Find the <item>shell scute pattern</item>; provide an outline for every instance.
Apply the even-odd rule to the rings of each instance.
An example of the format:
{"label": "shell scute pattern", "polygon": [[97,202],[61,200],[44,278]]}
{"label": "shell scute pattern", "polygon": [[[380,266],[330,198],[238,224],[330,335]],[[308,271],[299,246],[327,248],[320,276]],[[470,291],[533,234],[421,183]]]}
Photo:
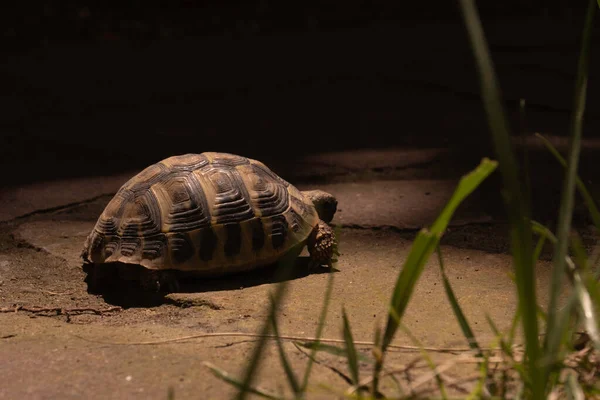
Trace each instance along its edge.
{"label": "shell scute pattern", "polygon": [[227,153],[216,153],[212,152],[210,153],[204,153],[208,157],[212,158],[212,164],[216,166],[224,166],[233,167],[241,165],[245,165],[250,163],[250,160],[244,157]]}
{"label": "shell scute pattern", "polygon": [[292,207],[297,213],[301,219],[311,221],[316,221],[318,218],[315,208],[311,205],[308,205],[300,192],[293,186],[289,186],[288,191],[290,195],[290,200]]}
{"label": "shell scute pattern", "polygon": [[255,160],[252,160],[251,163],[253,167],[256,171],[262,171],[259,173],[263,174],[269,178],[270,180],[278,182],[286,187],[291,186],[289,183],[282,178],[276,174],[263,163],[259,161]]}
{"label": "shell scute pattern", "polygon": [[222,224],[240,222],[254,217],[254,211],[249,200],[249,196],[245,187],[244,183],[237,170],[231,169],[214,168],[208,171],[205,176],[211,184],[215,193],[212,215],[216,224]]}
{"label": "shell scute pattern", "polygon": [[138,238],[131,238],[127,240],[123,240],[120,246],[120,254],[126,257],[130,257],[133,256],[136,251],[136,250],[140,248],[141,240]]}
{"label": "shell scute pattern", "polygon": [[202,194],[201,186],[194,174],[190,174],[182,176],[176,176],[152,189],[159,193],[162,198],[163,220],[164,218],[162,229],[165,232],[184,232],[208,226],[211,218],[206,199]]}
{"label": "shell scute pattern", "polygon": [[266,217],[283,213],[289,208],[289,198],[286,187],[282,182],[274,179],[262,169],[253,164],[246,172],[246,180],[249,193],[254,205],[260,216]]}
{"label": "shell scute pattern", "polygon": [[270,218],[271,230],[270,236],[273,248],[276,249],[280,248],[285,242],[288,230],[288,224],[285,216],[281,215],[277,215]]}
{"label": "shell scute pattern", "polygon": [[89,254],[92,259],[97,259],[104,258],[104,254],[106,251],[106,237],[94,231],[90,236],[91,240],[89,238]]}
{"label": "shell scute pattern", "polygon": [[144,243],[142,251],[142,258],[152,261],[162,258],[166,254],[168,246],[167,241],[166,235],[162,234],[152,236],[144,238]]}
{"label": "shell scute pattern", "polygon": [[93,263],[120,262],[140,264],[150,269],[174,269],[205,272],[244,270],[275,261],[288,250],[306,240],[319,220],[314,208],[295,187],[278,176],[259,161],[223,153],[201,153],[170,157],[150,166],[126,182],[104,210],[86,243],[82,256]]}
{"label": "shell scute pattern", "polygon": [[211,226],[209,226],[200,230],[197,234],[197,239],[200,244],[199,253],[199,258],[202,262],[207,263],[214,258],[214,255],[217,249],[218,244],[218,238]]}
{"label": "shell scute pattern", "polygon": [[252,243],[252,249],[255,253],[259,251],[264,247],[265,243],[265,233],[263,224],[261,218],[256,218],[250,221],[250,227]]}
{"label": "shell scute pattern", "polygon": [[144,191],[148,189],[149,187],[165,178],[169,173],[169,171],[166,166],[161,163],[157,163],[148,167],[143,170],[137,175],[130,179],[123,187],[130,190],[135,193]]}
{"label": "shell scute pattern", "polygon": [[184,155],[172,156],[160,162],[160,163],[168,168],[176,170],[185,171],[192,171],[200,168],[205,166],[209,164],[209,160],[205,155],[201,154],[186,154]]}
{"label": "shell scute pattern", "polygon": [[241,250],[242,244],[242,236],[241,225],[233,223],[228,223],[230,224],[225,224],[226,237],[226,241],[224,245],[224,252],[226,256],[235,256],[239,254]]}
{"label": "shell scute pattern", "polygon": [[181,233],[171,233],[167,235],[169,243],[170,254],[176,264],[181,264],[193,257],[194,253],[194,247],[189,238],[187,234]]}
{"label": "shell scute pattern", "polygon": [[120,217],[121,222],[117,232],[122,238],[133,238],[143,236],[149,236],[161,232],[161,212],[157,199],[151,191],[146,191],[136,196],[135,200],[131,201],[126,204]]}
{"label": "shell scute pattern", "polygon": [[108,237],[105,239],[104,250],[106,259],[110,259],[118,254],[117,251],[118,250],[120,246],[121,238],[117,236],[110,236],[112,237]]}
{"label": "shell scute pattern", "polygon": [[290,224],[289,225],[290,228],[293,232],[298,233],[301,229],[302,219],[298,213],[292,208],[289,213]]}
{"label": "shell scute pattern", "polygon": [[120,224],[120,218],[123,213],[125,208],[128,203],[134,196],[133,192],[126,189],[121,189],[113,198],[106,207],[97,222],[96,226],[96,230],[101,233],[107,235],[116,235]]}

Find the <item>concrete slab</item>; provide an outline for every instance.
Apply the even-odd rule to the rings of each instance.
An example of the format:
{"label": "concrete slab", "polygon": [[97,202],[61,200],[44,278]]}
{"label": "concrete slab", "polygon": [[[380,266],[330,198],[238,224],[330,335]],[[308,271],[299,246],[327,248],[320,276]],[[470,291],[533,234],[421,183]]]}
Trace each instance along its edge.
{"label": "concrete slab", "polygon": [[35,221],[21,224],[13,233],[18,240],[22,240],[37,248],[61,258],[68,262],[69,265],[76,265],[81,264],[80,254],[86,238],[94,227],[94,222],[82,221]]}
{"label": "concrete slab", "polygon": [[380,150],[374,149],[363,149],[317,153],[304,156],[296,157],[293,163],[273,161],[272,168],[291,182],[300,182],[320,180],[330,182],[387,179],[409,179],[428,178],[432,179],[447,177],[448,167],[442,172],[442,164],[448,164],[448,150],[442,148],[418,149],[398,147]]}
{"label": "concrete slab", "polygon": [[43,182],[4,189],[0,190],[0,222],[7,221],[37,211],[51,209],[88,200],[107,194],[115,193],[121,185],[127,181],[133,174],[129,172],[112,176],[92,177]]}
{"label": "concrete slab", "polygon": [[[402,210],[423,203],[432,204],[435,208],[451,188],[451,181],[416,181],[415,170],[421,169],[425,179],[435,179],[441,175],[447,179],[450,168],[443,166],[448,160],[438,160],[448,152],[442,149],[417,149],[396,148],[383,151],[369,150],[359,150],[344,152],[326,152],[300,158],[294,163],[277,160],[264,161],[275,171],[291,183],[313,181],[317,178],[320,182],[315,184],[297,183],[300,188],[319,188],[330,191],[339,197],[340,204],[348,205],[356,203],[355,192],[364,199],[386,209],[385,214],[398,204]],[[89,201],[100,196],[115,194],[119,187],[139,171],[133,170],[115,175],[61,180],[38,183],[0,190],[0,222],[20,217],[34,212],[57,208]],[[413,222],[400,223],[389,220],[381,221],[380,225],[415,226]],[[365,222],[352,217],[343,223],[361,224]],[[346,184],[328,185],[322,182],[340,182]],[[422,195],[431,196],[431,199],[421,199]],[[398,181],[410,177],[412,181]],[[458,173],[449,174],[454,178]],[[391,195],[391,200],[385,199]]]}
{"label": "concrete slab", "polygon": [[[136,307],[100,316],[72,314],[66,321],[64,317],[31,319],[19,313],[0,314],[0,337],[4,337],[0,355],[5,361],[0,367],[0,372],[7,378],[0,394],[6,398],[76,397],[103,398],[109,392],[114,399],[129,398],[163,399],[169,386],[175,386],[177,399],[195,398],[200,391],[207,398],[220,398],[232,392],[229,387],[216,379],[201,365],[201,361],[210,361],[232,373],[239,373],[252,349],[252,339],[247,337],[207,337],[178,344],[137,346],[132,343],[208,333],[255,333],[264,318],[269,294],[275,284],[269,280],[245,286],[243,279],[238,279],[236,288],[213,288],[202,292],[177,294],[179,306],[165,304],[155,307]],[[348,310],[355,340],[366,341],[372,340],[375,328],[385,323],[387,306],[395,281],[412,243],[389,231],[356,230],[344,228],[340,237],[341,253],[324,334],[326,338],[341,339],[341,308]],[[80,242],[79,226],[57,225],[65,236],[73,235],[70,244],[47,246],[43,235],[26,239],[34,246],[45,247],[49,254],[21,247],[17,258],[13,252],[11,271],[22,271],[19,279],[13,280],[5,274],[0,307],[22,304],[42,306],[58,304],[62,307],[93,307],[101,309],[109,306],[102,299],[85,293],[80,274],[73,268],[62,269],[61,259],[73,260],[70,249]],[[443,250],[447,272],[460,303],[482,345],[489,345],[494,338],[485,320],[486,312],[503,331],[509,327],[517,303],[510,275],[511,259],[507,256],[445,246]],[[403,321],[425,346],[465,348],[465,342],[446,299],[436,260],[432,258],[423,273]],[[281,334],[300,338],[313,336],[328,274],[302,276],[290,281],[279,319]],[[264,369],[256,381],[273,392],[281,389],[284,377],[277,361],[276,349],[271,342],[267,347]],[[341,390],[346,385],[326,365],[346,371],[346,366],[338,359],[325,357],[323,364],[316,367],[313,385],[324,383]],[[540,301],[545,304],[549,275],[548,263],[540,263],[536,269]],[[59,274],[42,286],[32,273],[32,260],[47,275],[50,269]],[[288,342],[286,348],[297,371],[305,365],[306,357]],[[396,350],[391,352],[388,361],[391,365],[405,364],[407,353]],[[43,290],[62,291],[60,285],[66,285],[72,292],[65,296],[47,294]],[[393,344],[412,346],[411,339],[399,334]],[[473,370],[460,364],[452,373],[458,376]],[[308,397],[318,399],[332,396],[318,391]],[[441,361],[445,356],[433,353],[434,360]],[[124,342],[132,345],[111,345],[106,342]],[[181,308],[182,298],[188,300],[188,306]],[[369,355],[368,345],[360,350]],[[27,285],[33,289],[27,291],[19,289]],[[37,259],[31,260],[31,252],[37,254]],[[29,225],[27,229],[32,233],[34,225]]]}
{"label": "concrete slab", "polygon": [[[333,222],[341,226],[367,228],[378,228],[391,227],[403,230],[415,230],[431,225],[452,194],[456,185],[455,181],[382,181],[355,183],[323,184],[318,187],[335,195],[338,200],[339,208]],[[19,225],[14,232],[17,237],[66,260],[74,264],[79,262],[79,254],[86,237],[92,229],[101,209],[111,198],[107,196],[95,201],[94,211],[84,212],[85,221],[64,220],[59,217],[48,220],[25,222]],[[473,223],[489,222],[492,218],[484,212],[475,196],[463,204],[450,226],[457,226]],[[315,186],[299,185],[299,189],[309,189]]]}
{"label": "concrete slab", "polygon": [[[318,185],[318,188],[333,194],[338,200],[339,209],[334,219],[334,223],[344,225],[364,227],[391,227],[402,229],[414,230],[431,225],[452,195],[457,184],[455,180],[393,180],[383,181],[330,184]],[[453,226],[474,223],[490,222],[491,218],[483,209],[476,194],[462,204],[451,224]],[[302,191],[315,187],[308,185],[299,185]]]}
{"label": "concrete slab", "polygon": [[[12,208],[10,212],[55,204],[76,203],[63,209],[26,216],[0,225],[0,309],[12,311],[15,306],[40,307],[51,311],[41,312],[0,312],[0,359],[0,372],[8,383],[0,388],[0,398],[81,398],[164,399],[169,386],[174,388],[177,399],[193,399],[201,393],[207,398],[221,398],[233,393],[230,387],[214,377],[201,363],[207,360],[232,373],[240,375],[256,338],[235,335],[255,334],[265,317],[268,297],[277,284],[271,273],[265,272],[203,282],[195,291],[173,294],[158,303],[128,306],[121,311],[102,313],[106,308],[121,304],[116,298],[88,294],[79,256],[84,240],[111,195],[89,201],[90,189],[100,193],[116,190],[133,172],[101,182],[92,179],[33,186],[12,196],[31,199],[21,208]],[[340,208],[334,222],[341,227],[340,246],[341,253],[324,334],[329,339],[341,340],[342,306],[348,311],[355,340],[370,342],[377,327],[383,326],[391,293],[411,246],[409,239],[416,229],[431,224],[455,188],[457,179],[384,179],[386,168],[404,172],[424,162],[428,174],[432,163],[440,163],[437,150],[423,152],[391,149],[380,157],[368,150],[345,153],[326,153],[304,159],[305,164],[332,182],[299,183],[299,189],[321,188],[337,196]],[[457,212],[447,243],[460,243],[462,247],[442,246],[447,272],[459,301],[482,345],[493,344],[494,337],[485,320],[488,314],[502,331],[509,328],[516,305],[516,293],[510,276],[511,260],[506,252],[504,227],[492,224],[472,225],[490,220],[480,193],[475,191]],[[425,346],[464,349],[466,344],[446,298],[436,259],[429,260],[402,321]],[[280,333],[300,339],[314,335],[328,274],[299,274],[288,282],[288,291],[279,316]],[[334,390],[343,390],[348,386],[332,369],[347,371],[347,365],[338,358],[322,355],[316,367],[310,399],[330,399],[332,394],[316,386],[324,383]],[[275,345],[270,341],[257,382],[270,391],[286,391]],[[539,304],[546,305],[550,264],[541,261],[536,268]],[[415,356],[414,349],[404,348],[391,351],[387,360],[390,366],[404,364]],[[306,366],[307,356],[287,341],[284,345],[297,372]],[[140,342],[208,334],[212,335],[180,343],[136,345]],[[459,364],[448,373],[456,377],[471,373],[476,366]],[[362,174],[372,171],[376,178],[345,181],[351,173]],[[414,346],[409,337],[398,334],[393,345]],[[432,352],[435,362],[442,362],[453,356]],[[473,249],[501,247],[493,254]],[[368,356],[370,346],[361,346],[359,351]],[[384,380],[385,391],[391,391],[392,383]],[[369,365],[362,365],[364,375],[368,373]],[[54,309],[65,310],[59,316]]]}
{"label": "concrete slab", "polygon": [[[266,39],[210,39],[159,43],[135,50],[107,46],[47,48],[14,56],[1,68],[9,91],[0,101],[7,111],[1,121],[9,144],[3,154],[9,165],[31,178],[45,177],[106,173],[106,159],[116,159],[114,171],[182,151],[205,151],[207,146],[269,152],[264,143],[281,143],[282,132],[297,141],[287,160],[263,160],[285,178],[305,188],[321,187],[339,197],[340,256],[324,336],[340,340],[343,306],[348,312],[355,340],[369,341],[384,323],[393,286],[410,249],[412,230],[430,224],[450,195],[461,172],[474,166],[481,154],[478,143],[486,129],[471,53],[461,25],[434,23],[362,30]],[[3,190],[0,194],[0,222],[0,252],[0,377],[0,398],[165,399],[168,387],[175,387],[175,399],[222,398],[232,393],[231,388],[211,375],[200,363],[207,360],[238,376],[253,348],[255,338],[228,334],[254,334],[262,323],[275,281],[268,272],[210,281],[194,292],[171,295],[165,301],[102,312],[117,303],[116,298],[88,294],[78,257],[82,243],[104,205],[123,182],[137,171],[117,176],[53,181]],[[561,135],[568,124],[579,27],[542,23],[533,35],[521,35],[529,20],[487,28],[508,109],[517,111],[520,98],[527,101],[527,127]],[[471,222],[489,221],[484,196],[475,192],[457,213],[450,243],[463,243],[463,247],[442,246],[448,277],[480,343],[486,347],[495,339],[484,318],[488,313],[502,331],[508,328],[517,304],[503,226],[489,224],[475,233]],[[402,321],[425,346],[465,348],[465,343],[446,299],[436,259],[429,260]],[[300,339],[314,334],[328,274],[300,275],[289,281],[288,292],[279,315],[280,333]],[[314,371],[309,399],[332,398],[316,386],[322,384],[341,391],[348,386],[333,370],[348,371],[341,359],[322,356]],[[274,344],[269,342],[257,383],[273,392],[284,392],[284,378]],[[551,194],[559,183],[540,161],[544,173],[534,174],[536,202],[555,212]],[[448,160],[442,150],[389,149],[390,145],[453,147],[476,161]],[[546,304],[550,265],[541,261],[536,267],[538,295],[541,304]],[[284,343],[296,372],[305,366],[307,357],[289,342]],[[405,348],[389,353],[388,366],[404,364],[415,356]],[[138,342],[199,335],[213,335],[180,343],[142,345]],[[332,152],[303,157],[313,149],[351,149],[368,146],[387,149]],[[406,335],[397,335],[394,345],[414,345]],[[588,114],[586,129],[593,131],[599,119]],[[471,367],[458,364],[453,376],[472,372]],[[472,249],[486,242],[486,248],[499,250],[493,254]],[[432,352],[436,363],[452,357]],[[17,306],[37,307],[37,311],[14,311]],[[278,49],[278,65],[272,65],[273,49]],[[68,205],[74,205],[51,213],[35,213]],[[206,57],[197,59],[198,45]],[[594,153],[587,161],[597,167]],[[239,70],[239,57],[248,62]],[[599,98],[589,98],[591,109]],[[367,345],[360,352],[370,355]],[[399,49],[406,57],[388,49]]]}

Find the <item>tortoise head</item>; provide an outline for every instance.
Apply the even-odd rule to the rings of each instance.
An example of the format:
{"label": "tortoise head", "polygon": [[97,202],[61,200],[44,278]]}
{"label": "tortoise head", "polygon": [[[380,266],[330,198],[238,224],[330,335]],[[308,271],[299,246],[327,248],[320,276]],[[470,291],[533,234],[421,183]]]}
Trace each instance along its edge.
{"label": "tortoise head", "polygon": [[310,191],[304,191],[302,192],[305,197],[312,202],[321,220],[327,223],[331,222],[332,219],[337,210],[337,206],[338,202],[334,196],[326,192],[319,190],[312,190]]}

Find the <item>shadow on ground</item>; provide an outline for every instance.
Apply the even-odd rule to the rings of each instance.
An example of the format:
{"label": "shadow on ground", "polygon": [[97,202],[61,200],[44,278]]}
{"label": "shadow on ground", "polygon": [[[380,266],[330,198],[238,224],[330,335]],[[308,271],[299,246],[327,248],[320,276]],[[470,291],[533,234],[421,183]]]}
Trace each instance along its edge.
{"label": "shadow on ground", "polygon": [[150,271],[139,265],[119,263],[96,264],[82,264],[82,269],[86,274],[84,280],[87,285],[87,292],[94,295],[100,295],[107,304],[125,308],[136,307],[155,307],[165,304],[172,304],[182,307],[190,306],[189,301],[168,295],[172,293],[199,293],[238,290],[256,286],[272,284],[304,278],[310,275],[321,274],[331,272],[340,272],[336,269],[322,268],[315,270],[309,270],[309,256],[300,256],[292,267],[286,270],[275,264],[249,271],[215,277],[198,277],[175,270],[164,271],[166,278],[150,275]]}

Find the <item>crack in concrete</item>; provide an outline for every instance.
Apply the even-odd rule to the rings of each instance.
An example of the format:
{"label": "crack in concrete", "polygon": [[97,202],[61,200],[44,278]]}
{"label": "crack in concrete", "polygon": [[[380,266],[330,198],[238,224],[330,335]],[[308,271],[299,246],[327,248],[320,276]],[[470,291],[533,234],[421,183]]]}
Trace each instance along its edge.
{"label": "crack in concrete", "polygon": [[[332,224],[332,226],[344,228],[349,229],[364,230],[377,231],[389,231],[402,234],[403,233],[414,233],[419,231],[424,228],[427,228],[427,226],[419,227],[404,227],[404,228],[393,225],[364,225],[348,223],[346,224]],[[458,222],[452,223],[448,226],[451,227],[480,226],[488,226],[493,224],[489,222],[469,221],[465,221],[463,222]]]}
{"label": "crack in concrete", "polygon": [[[363,179],[391,178],[387,174],[412,169],[426,169],[439,162],[438,156],[430,160],[403,165],[395,165],[356,169],[325,163],[320,163],[323,167],[330,168],[340,168],[344,170],[340,172],[330,171],[305,175],[295,175],[292,172],[287,179],[289,181],[293,181],[294,185],[333,183],[341,177],[347,176],[349,180],[356,181]],[[1,222],[8,223],[23,220],[34,216],[54,213],[67,210],[91,203],[103,198],[115,196],[116,192],[107,192],[92,197],[77,201],[46,208],[40,208]]]}
{"label": "crack in concrete", "polygon": [[24,219],[37,215],[43,214],[47,214],[59,211],[63,211],[68,209],[73,208],[87,204],[89,204],[104,197],[111,197],[115,195],[115,193],[105,193],[90,198],[75,202],[65,204],[57,206],[46,208],[37,209],[33,211],[23,214],[9,220],[5,221],[5,223]]}
{"label": "crack in concrete", "polygon": [[322,166],[329,168],[341,168],[345,171],[335,172],[331,172],[317,173],[305,175],[289,176],[297,184],[311,184],[334,183],[333,179],[343,177],[347,177],[354,182],[359,181],[361,177],[378,178],[388,178],[386,174],[414,169],[426,169],[434,165],[440,161],[436,158],[431,160],[404,165],[396,166],[389,166],[355,169],[347,167],[342,167],[331,164],[322,163]]}
{"label": "crack in concrete", "polygon": [[351,223],[347,224],[331,224],[335,227],[350,229],[362,230],[379,231],[390,231],[398,233],[411,233],[419,231],[422,228],[401,228],[397,226],[393,225],[366,225],[354,224]]}
{"label": "crack in concrete", "polygon": [[13,234],[9,234],[9,237],[13,242],[14,247],[18,248],[22,248],[29,249],[39,252],[46,253],[44,254],[52,255],[51,253],[42,247],[34,245],[25,239],[19,238],[17,237]]}

